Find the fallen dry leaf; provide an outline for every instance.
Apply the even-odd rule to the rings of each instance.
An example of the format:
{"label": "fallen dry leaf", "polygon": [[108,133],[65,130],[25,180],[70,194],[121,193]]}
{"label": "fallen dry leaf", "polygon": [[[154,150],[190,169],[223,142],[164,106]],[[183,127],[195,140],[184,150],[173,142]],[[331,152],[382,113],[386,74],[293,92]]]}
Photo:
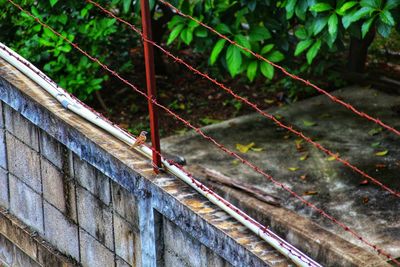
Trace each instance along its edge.
{"label": "fallen dry leaf", "polygon": [[308,157],[308,153],[307,152],[305,153],[299,158],[301,162],[302,161],[305,161]]}
{"label": "fallen dry leaf", "polygon": [[250,149],[255,152],[260,152],[264,150],[263,148],[253,147],[250,148]]}
{"label": "fallen dry leaf", "polygon": [[268,104],[272,104],[276,102],[275,101],[274,99],[264,99],[264,102]]}
{"label": "fallen dry leaf", "polygon": [[254,147],[255,143],[253,142],[250,143],[246,145],[240,144],[238,144],[240,143],[236,144],[236,149],[240,151],[242,153],[247,153],[249,150],[250,149],[253,147]]}
{"label": "fallen dry leaf", "polygon": [[373,136],[378,134],[382,132],[383,128],[379,127],[375,128],[374,128],[369,131],[368,130],[368,135]]}
{"label": "fallen dry leaf", "polygon": [[335,156],[331,156],[326,159],[328,161],[332,161],[336,160],[339,155],[339,153],[336,153]]}
{"label": "fallen dry leaf", "polygon": [[305,175],[301,175],[300,178],[302,180],[306,180],[307,178],[307,174],[303,174]]}
{"label": "fallen dry leaf", "polygon": [[296,139],[295,142],[296,148],[298,152],[301,152],[305,150],[303,146],[302,147],[303,139]]}
{"label": "fallen dry leaf", "polygon": [[307,127],[311,127],[317,125],[317,123],[312,121],[304,120],[303,121],[303,125]]}
{"label": "fallen dry leaf", "polygon": [[297,167],[289,167],[288,170],[292,171],[296,171],[300,169]]}
{"label": "fallen dry leaf", "polygon": [[380,163],[379,163],[374,166],[378,169],[381,169],[386,168],[386,164]]}
{"label": "fallen dry leaf", "polygon": [[231,161],[232,165],[236,166],[237,165],[241,162],[237,159],[236,159]]}
{"label": "fallen dry leaf", "polygon": [[367,197],[363,197],[363,203],[366,204],[369,202],[369,198]]}
{"label": "fallen dry leaf", "polygon": [[383,150],[385,151],[376,152],[375,155],[378,156],[384,156],[388,154],[388,150]]}

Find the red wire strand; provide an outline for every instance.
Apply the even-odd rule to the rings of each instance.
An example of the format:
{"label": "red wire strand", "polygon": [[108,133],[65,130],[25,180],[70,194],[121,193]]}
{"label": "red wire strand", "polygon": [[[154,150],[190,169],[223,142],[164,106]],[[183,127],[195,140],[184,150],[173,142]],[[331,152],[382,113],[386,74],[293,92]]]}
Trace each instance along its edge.
{"label": "red wire strand", "polygon": [[350,104],[345,102],[334,96],[325,90],[312,83],[311,82],[291,73],[281,66],[267,59],[261,55],[245,47],[230,39],[213,28],[193,17],[184,13],[180,10],[171,4],[163,0],[159,0],[160,2],[169,7],[182,16],[189,19],[194,21],[228,42],[251,54],[255,57],[268,63],[281,71],[286,75],[307,85],[315,89],[319,92],[326,95],[333,101],[340,104],[358,115],[367,119],[375,123],[400,136],[400,131],[391,126],[386,124],[379,119],[371,116],[359,110]]}
{"label": "red wire strand", "polygon": [[[143,144],[154,152],[158,154],[162,159],[166,160],[169,164],[173,165],[185,173],[192,181],[195,186],[199,188],[203,191],[207,193],[212,195],[236,212],[246,220],[250,222],[262,230],[266,234],[272,238],[276,239],[282,247],[286,248],[290,253],[309,265],[310,266],[314,266],[307,259],[303,259],[303,257],[294,252],[302,253],[298,249],[294,247],[289,244],[282,243],[278,237],[271,231],[265,226],[256,221],[241,210],[236,207],[213,191],[198,181],[188,172],[180,165],[172,160],[166,159],[161,153],[150,146]],[[97,116],[108,122],[128,136],[138,138],[132,134],[127,132],[116,124],[115,124],[106,117],[81,101],[73,95],[69,94],[73,99],[91,111]],[[49,83],[59,88],[58,84],[53,81],[42,73],[35,70],[31,65],[32,64],[27,63],[20,58],[11,54],[9,54],[25,65],[33,71],[43,79]],[[0,47],[0,49],[7,51],[5,48]],[[154,167],[158,168],[157,166]]]}
{"label": "red wire strand", "polygon": [[272,115],[267,113],[261,109],[255,104],[251,102],[247,99],[237,94],[223,84],[219,82],[215,79],[204,73],[195,68],[180,58],[172,54],[172,53],[153,41],[146,38],[143,33],[132,24],[125,20],[117,16],[110,11],[106,9],[96,2],[89,0],[85,0],[95,6],[108,15],[123,23],[129,27],[143,38],[143,40],[151,44],[161,50],[165,54],[173,59],[177,62],[183,65],[196,74],[207,79],[229,93],[235,98],[246,104],[251,107],[263,116],[271,120],[280,127],[285,129],[295,134],[325,153],[326,154],[333,157],[343,164],[382,188],[397,197],[400,197],[400,192],[397,192],[389,187],[352,164],[348,161],[341,158],[338,154],[331,151],[302,133],[301,131],[294,129],[292,125],[289,126],[276,119],[276,117]]}
{"label": "red wire strand", "polygon": [[288,192],[307,206],[313,209],[326,218],[338,225],[343,229],[351,234],[359,240],[370,247],[379,254],[383,255],[394,263],[400,266],[400,261],[397,260],[387,252],[376,245],[370,242],[361,236],[355,231],[350,228],[345,224],[338,220],[299,195],[284,184],[278,181],[255,165],[243,158],[239,155],[220,144],[214,139],[206,134],[200,129],[194,126],[188,121],[182,118],[166,107],[159,103],[154,99],[149,98],[145,93],[140,90],[134,85],[122,77],[116,72],[82,49],[79,46],[68,39],[48,25],[44,23],[38,18],[11,0],[6,0],[23,12],[34,19],[39,24],[48,29],[68,43],[91,60],[97,63],[104,69],[132,88],[135,91],[139,93],[172,116],[194,130],[204,138],[208,140],[218,147],[226,153],[240,160],[244,164],[248,166],[265,177],[277,186],[287,191]]}

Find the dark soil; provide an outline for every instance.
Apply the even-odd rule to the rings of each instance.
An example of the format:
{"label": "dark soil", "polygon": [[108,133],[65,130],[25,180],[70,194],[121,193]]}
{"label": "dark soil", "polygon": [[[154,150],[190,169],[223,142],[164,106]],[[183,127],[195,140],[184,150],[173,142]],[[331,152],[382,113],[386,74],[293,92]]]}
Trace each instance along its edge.
{"label": "dark soil", "polygon": [[[252,108],[235,99],[222,89],[209,81],[193,73],[179,64],[164,57],[166,73],[156,75],[157,85],[157,98],[159,102],[190,122],[197,127],[208,125],[238,116],[255,112]],[[136,135],[142,130],[149,130],[148,105],[147,100],[121,82],[111,76],[102,90],[90,100],[86,102],[114,122]],[[223,83],[240,95],[249,99],[263,109],[273,106],[279,106],[315,95],[315,90],[304,90],[304,86],[297,82],[291,83],[285,83],[282,74],[277,71],[277,77],[272,81],[267,81],[262,77],[251,83],[244,78],[220,77],[217,80]],[[400,75],[400,68],[384,60],[385,57],[370,57],[367,76],[349,78],[350,82],[373,84],[383,86],[381,82],[373,83],[382,75],[395,78]],[[145,78],[144,61],[140,47],[131,50],[133,70],[122,75],[145,92]],[[189,130],[183,123],[173,118],[164,111],[160,109],[159,114],[160,133],[161,137],[177,134],[181,134]],[[187,50],[182,50],[175,53],[181,58],[197,67],[203,71],[213,71],[207,68],[207,58]],[[307,77],[314,83],[329,91],[336,89],[334,84],[327,82],[326,74],[321,76]],[[346,55],[341,55],[342,59],[337,65],[343,64]],[[291,91],[297,91],[296,95],[289,97]],[[211,77],[218,77],[216,73],[210,73]],[[392,88],[395,84],[389,84],[387,88]],[[336,86],[343,86],[343,82]]]}

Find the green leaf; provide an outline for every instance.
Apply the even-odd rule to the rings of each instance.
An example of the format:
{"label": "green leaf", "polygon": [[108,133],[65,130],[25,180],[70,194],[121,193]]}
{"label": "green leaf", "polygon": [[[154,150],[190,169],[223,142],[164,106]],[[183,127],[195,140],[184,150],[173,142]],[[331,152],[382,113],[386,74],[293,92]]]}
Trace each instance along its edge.
{"label": "green leaf", "polygon": [[384,11],[379,14],[381,15],[379,15],[382,22],[388,25],[393,26],[395,25],[395,23],[394,19],[392,15],[388,10],[384,10]]}
{"label": "green leaf", "polygon": [[132,0],[123,0],[123,13],[127,13],[131,10],[130,9],[132,3]]}
{"label": "green leaf", "polygon": [[362,38],[364,38],[368,32],[371,27],[373,20],[374,22],[374,17],[371,18],[364,22],[361,29],[362,33]]}
{"label": "green leaf", "polygon": [[228,67],[228,69],[232,77],[236,76],[238,73],[241,67],[242,62],[241,49],[234,45],[230,45],[227,50],[226,55],[226,60]]}
{"label": "green leaf", "polygon": [[[248,49],[251,49],[251,46],[249,40],[244,36],[240,34],[239,34],[235,36],[234,41],[241,46],[242,46]],[[250,56],[251,54],[249,52],[245,51],[242,49],[240,49],[242,53],[246,55],[246,56]]]}
{"label": "green leaf", "polygon": [[275,63],[278,62],[282,61],[285,57],[282,53],[278,51],[275,51],[273,52],[266,57],[271,61]]}
{"label": "green leaf", "polygon": [[170,22],[168,24],[168,29],[172,30],[175,26],[179,24],[183,24],[185,21],[185,19],[180,16],[176,15],[170,20]]}
{"label": "green leaf", "polygon": [[313,27],[313,34],[316,35],[321,32],[326,25],[327,25],[328,21],[328,17],[327,16],[325,17],[321,17],[314,20]]}
{"label": "green leaf", "polygon": [[54,41],[58,41],[58,36],[54,34],[51,30],[45,27],[43,29],[43,35],[50,39],[52,39]]}
{"label": "green leaf", "polygon": [[381,0],[361,0],[360,3],[361,6],[364,7],[369,7],[373,9],[380,9],[382,2]]}
{"label": "green leaf", "polygon": [[313,42],[314,41],[310,39],[308,40],[304,40],[298,43],[296,47],[294,55],[297,56],[299,55],[309,47],[310,47],[310,46]]}
{"label": "green leaf", "polygon": [[390,34],[392,27],[384,23],[379,22],[377,28],[378,33],[382,36],[382,37],[387,38]]}
{"label": "green leaf", "polygon": [[300,39],[302,40],[307,38],[308,36],[307,31],[305,27],[300,27],[302,28],[298,28],[295,32],[295,36]]}
{"label": "green leaf", "polygon": [[185,25],[184,24],[180,24],[178,25],[174,28],[173,29],[170,34],[167,41],[167,45],[169,45],[178,37]]}
{"label": "green leaf", "polygon": [[247,76],[250,81],[253,81],[256,76],[257,73],[258,63],[257,61],[253,61],[248,65],[247,70]]}
{"label": "green leaf", "polygon": [[345,2],[337,11],[338,14],[340,15],[344,15],[346,11],[350,9],[357,4],[357,1],[348,1],[350,2]]}
{"label": "green leaf", "polygon": [[384,8],[384,10],[389,10],[395,8],[397,6],[399,6],[400,2],[397,0],[387,0],[386,4]]}
{"label": "green leaf", "polygon": [[57,20],[64,25],[66,24],[68,20],[68,16],[64,14],[60,14],[62,15],[57,16]]}
{"label": "green leaf", "polygon": [[53,7],[58,1],[59,0],[49,0],[51,7]]}
{"label": "green leaf", "polygon": [[188,24],[188,27],[192,29],[192,30],[200,26],[195,20],[190,20]]}
{"label": "green leaf", "polygon": [[308,64],[311,64],[313,60],[316,56],[317,55],[319,50],[321,46],[321,40],[317,40],[313,45],[308,51],[306,55]]}
{"label": "green leaf", "polygon": [[225,39],[220,39],[215,45],[211,53],[210,58],[210,65],[213,65],[216,61],[218,57],[225,45],[226,41]]}
{"label": "green leaf", "polygon": [[197,28],[195,31],[195,35],[198,37],[203,38],[208,36],[208,31],[203,27],[199,27],[201,28]]}
{"label": "green leaf", "polygon": [[342,23],[344,28],[347,29],[350,25],[352,22],[354,14],[358,11],[356,10],[355,10],[351,11],[351,12],[347,14],[342,17]]}
{"label": "green leaf", "polygon": [[351,20],[351,22],[355,22],[368,15],[374,11],[371,7],[363,7],[356,12],[354,14]]}
{"label": "green leaf", "polygon": [[326,3],[320,3],[313,5],[310,9],[310,11],[319,12],[323,12],[329,10],[333,9],[332,8],[332,6],[330,4]]}
{"label": "green leaf", "polygon": [[271,80],[273,78],[274,74],[274,67],[268,63],[264,61],[263,60],[260,64],[260,70],[263,75],[267,78]]}
{"label": "green leaf", "polygon": [[249,36],[250,40],[251,41],[253,42],[258,41],[262,41],[271,38],[271,35],[268,29],[262,26],[257,26],[250,30]]}
{"label": "green leaf", "polygon": [[333,13],[329,18],[328,23],[328,30],[330,35],[332,36],[336,36],[337,34],[338,22],[338,18],[336,14],[337,13]]}
{"label": "green leaf", "polygon": [[263,55],[271,51],[274,46],[274,44],[268,44],[266,45],[262,48],[261,53]]}
{"label": "green leaf", "polygon": [[222,23],[221,23],[217,25],[215,29],[216,29],[216,31],[222,34],[230,34],[232,33],[230,29],[226,24]]}
{"label": "green leaf", "polygon": [[297,0],[288,0],[285,7],[286,11],[286,19],[291,19],[293,16],[295,9],[295,7]]}
{"label": "green leaf", "polygon": [[52,42],[42,38],[39,38],[39,44],[43,45],[44,46],[54,47],[55,45],[56,44]]}
{"label": "green leaf", "polygon": [[193,39],[193,32],[191,28],[187,28],[183,30],[182,31],[180,36],[183,41],[186,45],[189,45]]}

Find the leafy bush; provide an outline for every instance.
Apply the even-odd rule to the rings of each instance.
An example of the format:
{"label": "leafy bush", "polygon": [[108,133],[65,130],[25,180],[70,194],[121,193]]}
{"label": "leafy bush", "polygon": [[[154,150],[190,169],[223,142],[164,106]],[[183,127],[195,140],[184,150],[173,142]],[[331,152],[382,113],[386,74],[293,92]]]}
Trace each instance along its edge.
{"label": "leafy bush", "polygon": [[[263,1],[249,0],[218,0],[194,1],[176,0],[171,2],[185,13],[193,16],[211,26],[221,33],[226,35],[241,45],[262,55],[273,62],[280,62],[293,63],[293,56],[298,57],[304,54],[310,66],[319,54],[334,53],[343,50],[350,38],[364,39],[368,33],[377,31],[382,37],[388,37],[391,31],[395,26],[399,30],[398,23],[400,16],[399,6],[400,0],[363,0],[359,1],[335,0],[320,1],[314,0],[293,0],[277,1],[267,0]],[[251,82],[260,74],[271,80],[274,75],[274,69],[270,64],[256,59],[246,52],[233,45],[227,43],[194,22],[176,15],[168,24],[170,31],[166,44],[171,44],[175,40],[194,47],[197,52],[209,52],[209,64],[213,65],[217,63],[228,70],[232,77],[244,72]]]}
{"label": "leafy bush", "polygon": [[[5,0],[0,0],[0,9],[4,11],[0,15],[1,22],[0,27],[0,41],[14,49],[23,56],[41,68],[62,86],[82,99],[85,99],[95,91],[100,89],[103,82],[108,79],[107,75],[100,71],[100,67],[78,52],[68,44],[49,30],[41,26],[30,17],[17,9]],[[127,61],[129,48],[138,44],[131,34],[126,31],[118,31],[115,19],[108,18],[102,14],[98,16],[92,16],[96,11],[93,6],[82,1],[63,1],[53,0],[45,1],[23,0],[20,4],[44,22],[54,28],[69,40],[78,42],[80,46],[90,54],[95,55],[99,60],[107,63],[118,63],[118,59],[123,63]],[[121,6],[122,10],[128,13],[130,6],[126,4],[132,1],[113,1],[110,5],[111,9]],[[111,59],[110,54],[119,55]]]}

